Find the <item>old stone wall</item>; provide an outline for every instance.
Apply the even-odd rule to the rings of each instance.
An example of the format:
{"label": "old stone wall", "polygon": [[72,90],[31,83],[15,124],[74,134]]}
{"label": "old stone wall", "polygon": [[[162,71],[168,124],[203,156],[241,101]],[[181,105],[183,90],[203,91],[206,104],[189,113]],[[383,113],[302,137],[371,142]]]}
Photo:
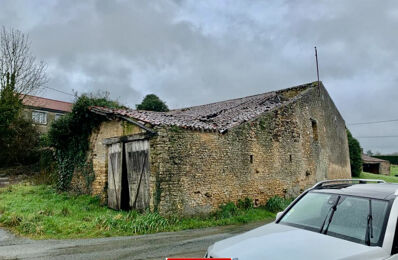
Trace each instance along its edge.
{"label": "old stone wall", "polygon": [[[92,161],[94,174],[94,180],[92,184],[91,191],[92,195],[98,195],[102,197],[102,198],[106,198],[106,190],[108,177],[107,166],[107,157],[108,155],[107,146],[102,143],[105,138],[116,137],[141,133],[143,131],[138,127],[125,121],[114,120],[112,121],[107,121],[103,122],[97,130],[93,132],[90,138],[90,152],[89,157]],[[75,182],[74,186],[78,185],[78,182]]]}
{"label": "old stone wall", "polygon": [[[265,204],[268,199],[274,195],[285,196],[296,196],[306,188],[321,180],[339,178],[350,178],[350,168],[345,124],[325,89],[321,88],[308,88],[299,96],[293,97],[289,103],[256,119],[229,130],[226,134],[207,132],[190,131],[175,127],[155,127],[159,135],[151,140],[151,181],[152,207],[164,214],[180,213],[185,215],[204,214],[215,210],[220,204],[248,197],[254,200],[257,205]],[[291,91],[284,94],[292,95]]]}
{"label": "old stone wall", "polygon": [[[218,208],[220,204],[248,197],[254,200],[257,205],[263,205],[271,197],[276,195],[289,197],[295,196],[316,182],[325,179],[350,178],[350,170],[348,146],[344,121],[324,88],[315,87],[304,90],[296,88],[278,93],[290,99],[285,105],[269,112],[252,121],[231,129],[226,133],[192,131],[177,127],[155,127],[154,129],[158,134],[150,139],[150,190],[151,198],[150,205],[152,210],[157,210],[163,214],[172,214],[179,213],[185,215],[206,214]],[[114,120],[103,122],[97,131],[93,132],[90,141],[91,155],[95,177],[91,189],[93,195],[99,195],[106,199],[107,175],[107,147],[101,142],[106,138],[137,134],[145,131],[125,121]]]}
{"label": "old stone wall", "polygon": [[391,166],[389,161],[383,161],[385,162],[381,162],[379,167],[380,167],[379,169],[379,173],[383,175],[390,175],[390,166]]}

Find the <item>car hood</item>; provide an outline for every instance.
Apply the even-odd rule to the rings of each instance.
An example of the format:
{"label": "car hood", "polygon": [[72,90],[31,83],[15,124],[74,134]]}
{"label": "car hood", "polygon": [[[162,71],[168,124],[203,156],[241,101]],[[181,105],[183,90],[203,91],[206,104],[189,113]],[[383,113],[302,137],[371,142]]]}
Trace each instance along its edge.
{"label": "car hood", "polygon": [[381,259],[388,254],[381,247],[371,247],[326,235],[281,224],[271,223],[240,235],[220,241],[209,247],[208,254],[214,258],[219,257],[225,257],[236,258],[239,260],[265,260],[270,259],[274,260],[283,259],[323,259],[321,260],[336,259],[352,260],[357,259]]}

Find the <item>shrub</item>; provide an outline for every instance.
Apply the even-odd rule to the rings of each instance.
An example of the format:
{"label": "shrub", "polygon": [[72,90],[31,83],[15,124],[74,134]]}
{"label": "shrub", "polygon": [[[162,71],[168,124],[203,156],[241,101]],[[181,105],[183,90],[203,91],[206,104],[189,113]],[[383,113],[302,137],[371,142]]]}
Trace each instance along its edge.
{"label": "shrub", "polygon": [[105,120],[102,116],[89,112],[89,106],[102,106],[114,108],[121,106],[116,102],[108,100],[107,94],[102,94],[101,96],[83,95],[76,100],[73,106],[71,113],[66,115],[55,121],[51,126],[48,137],[50,145],[56,149],[57,172],[58,174],[57,183],[57,188],[62,191],[69,190],[73,173],[76,169],[85,176],[86,186],[88,188],[93,180],[92,165],[87,162],[86,154],[89,148],[89,138],[92,131],[96,128]]}
{"label": "shrub", "polygon": [[39,160],[38,165],[39,170],[40,170],[38,174],[36,174],[32,180],[34,183],[39,185],[42,184],[47,184],[51,185],[56,183],[56,174],[55,176],[56,168],[56,163],[53,150],[51,148],[44,146],[43,148],[43,142],[39,145],[42,146],[42,147],[39,154]]}
{"label": "shrub", "polygon": [[273,196],[275,197],[271,197],[267,202],[265,206],[266,209],[274,213],[276,213],[282,211],[290,204],[292,200],[291,199],[287,199],[277,196]]}
{"label": "shrub", "polygon": [[389,161],[391,164],[395,164],[398,165],[398,155],[375,155],[372,157],[378,158],[380,159]]}
{"label": "shrub", "polygon": [[240,209],[244,209],[246,210],[252,208],[253,208],[253,200],[247,197],[243,200],[239,199],[237,203],[237,207]]}
{"label": "shrub", "polygon": [[215,215],[216,215],[216,218],[220,219],[224,218],[228,218],[236,215],[238,211],[238,209],[236,205],[232,202],[228,202],[228,203],[221,205]]}
{"label": "shrub", "polygon": [[39,134],[36,129],[31,122],[22,118],[17,118],[9,125],[8,129],[7,134],[2,136],[0,142],[0,163],[5,166],[22,165],[26,165],[34,163],[38,161],[39,157],[38,149],[39,147]]}
{"label": "shrub", "polygon": [[354,138],[348,129],[347,130],[347,134],[349,150],[350,161],[351,169],[351,175],[354,177],[359,177],[362,171],[362,160],[361,149],[360,144],[357,139]]}

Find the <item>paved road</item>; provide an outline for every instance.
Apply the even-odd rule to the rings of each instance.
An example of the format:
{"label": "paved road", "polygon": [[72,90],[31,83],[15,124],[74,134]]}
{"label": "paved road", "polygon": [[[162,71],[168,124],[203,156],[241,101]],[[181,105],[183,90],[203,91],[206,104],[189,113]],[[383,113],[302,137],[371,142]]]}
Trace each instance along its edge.
{"label": "paved road", "polygon": [[33,240],[17,238],[4,230],[0,230],[0,259],[131,259],[135,260],[142,259],[165,259],[165,257],[203,257],[209,245],[219,240],[241,233],[259,226],[265,224],[265,222],[258,222],[244,225],[219,227],[175,232],[168,232],[155,234],[125,237],[106,238],[96,239],[66,240]]}

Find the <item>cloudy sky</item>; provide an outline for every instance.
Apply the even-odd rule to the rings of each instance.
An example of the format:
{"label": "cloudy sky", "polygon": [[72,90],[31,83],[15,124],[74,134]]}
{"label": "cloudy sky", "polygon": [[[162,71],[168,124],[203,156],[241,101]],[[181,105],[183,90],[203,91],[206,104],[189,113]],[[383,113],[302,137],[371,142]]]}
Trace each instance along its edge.
{"label": "cloudy sky", "polygon": [[[126,105],[134,107],[146,94],[155,93],[172,108],[177,108],[250,95],[288,87],[316,80],[313,46],[318,46],[321,78],[353,133],[360,141],[365,150],[370,149],[384,153],[398,152],[398,138],[384,136],[398,136],[398,122],[360,125],[349,125],[353,123],[398,119],[398,3],[394,1],[343,0],[327,1],[314,0],[286,1],[258,1],[254,0],[236,1],[159,0],[155,1],[51,0],[0,0],[0,25],[19,29],[29,34],[34,54],[48,64],[49,87],[68,93],[106,91],[114,98]],[[74,97],[46,88],[41,95],[71,102]]]}

